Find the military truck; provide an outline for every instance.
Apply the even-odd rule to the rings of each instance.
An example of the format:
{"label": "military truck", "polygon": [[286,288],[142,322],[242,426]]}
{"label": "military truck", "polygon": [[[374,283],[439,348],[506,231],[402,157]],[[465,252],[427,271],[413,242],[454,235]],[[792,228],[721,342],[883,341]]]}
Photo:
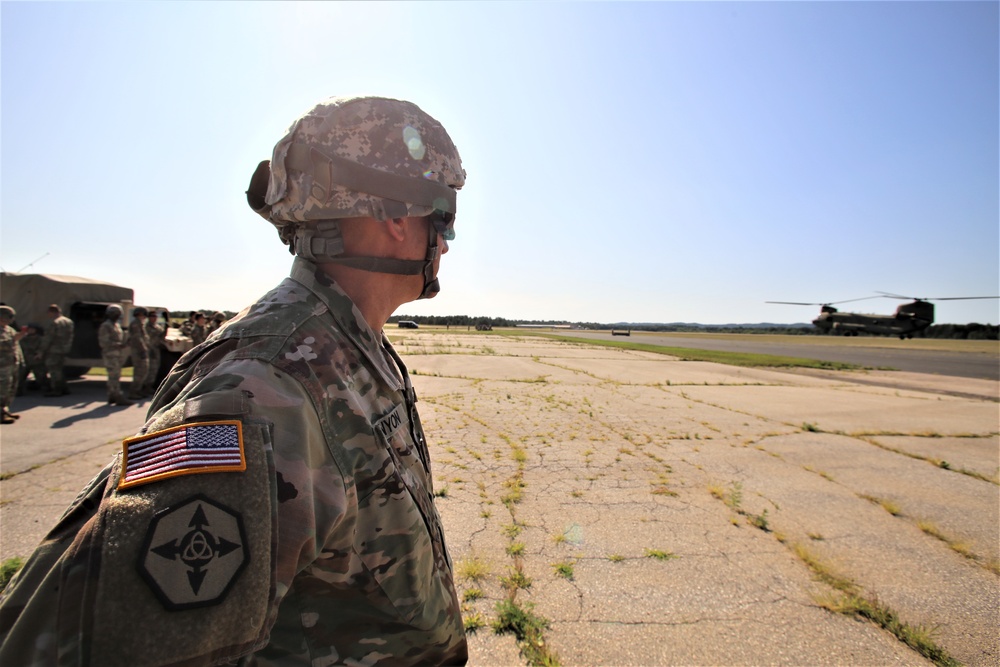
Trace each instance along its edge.
{"label": "military truck", "polygon": [[[98,340],[98,330],[105,317],[107,306],[118,304],[124,312],[120,325],[126,330],[133,317],[134,289],[83,277],[48,274],[21,274],[0,272],[0,301],[15,309],[17,325],[37,324],[45,328],[50,321],[46,314],[49,305],[56,304],[74,323],[74,336],[72,348],[66,362],[66,377],[79,377],[94,367],[104,367]],[[162,353],[158,379],[162,379],[179,357],[194,345],[190,337],[182,335],[177,328],[168,328],[165,343],[166,350]],[[161,323],[169,324],[163,316],[165,308],[147,306],[147,310],[159,312]]]}

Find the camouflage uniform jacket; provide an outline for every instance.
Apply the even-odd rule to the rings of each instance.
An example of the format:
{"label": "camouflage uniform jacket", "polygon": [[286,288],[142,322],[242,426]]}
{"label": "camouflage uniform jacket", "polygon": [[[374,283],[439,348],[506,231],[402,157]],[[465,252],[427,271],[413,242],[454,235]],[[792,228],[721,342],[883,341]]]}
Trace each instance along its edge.
{"label": "camouflage uniform jacket", "polygon": [[166,327],[147,319],[145,327],[150,350],[155,350],[163,346],[166,335]]}
{"label": "camouflage uniform jacket", "polygon": [[0,325],[0,368],[6,369],[17,367],[21,358],[21,353],[18,342],[15,338],[17,332],[14,328],[8,325]]}
{"label": "camouflage uniform jacket", "polygon": [[98,338],[99,346],[103,354],[121,350],[125,347],[124,334],[119,323],[105,318],[98,330]]}
{"label": "camouflage uniform jacket", "polygon": [[[0,602],[0,665],[31,664],[26,655],[45,665],[366,665],[465,664],[467,649],[452,571],[433,497],[429,460],[410,381],[389,343],[369,328],[348,297],[312,264],[296,258],[290,278],[224,326],[207,344],[186,354],[157,391],[143,435],[94,480],[26,564]],[[178,434],[192,441],[217,428],[216,442],[235,448],[244,470],[174,461],[182,470],[161,474],[143,468],[141,449],[151,445],[155,456],[171,457],[159,443]]]}
{"label": "camouflage uniform jacket", "polygon": [[206,340],[209,334],[210,333],[205,325],[199,325],[195,324],[192,328],[190,334],[193,341],[193,345],[197,346]]}
{"label": "camouflage uniform jacket", "polygon": [[42,354],[47,354],[68,355],[72,347],[74,328],[74,322],[66,316],[60,315],[45,329],[41,348]]}
{"label": "camouflage uniform jacket", "polygon": [[20,366],[24,363],[22,352],[16,337],[17,331],[9,325],[0,325],[0,399],[10,399],[16,387],[14,383]]}
{"label": "camouflage uniform jacket", "polygon": [[137,356],[141,358],[148,358],[149,342],[144,323],[137,318],[132,320],[128,327],[128,344],[134,359]]}

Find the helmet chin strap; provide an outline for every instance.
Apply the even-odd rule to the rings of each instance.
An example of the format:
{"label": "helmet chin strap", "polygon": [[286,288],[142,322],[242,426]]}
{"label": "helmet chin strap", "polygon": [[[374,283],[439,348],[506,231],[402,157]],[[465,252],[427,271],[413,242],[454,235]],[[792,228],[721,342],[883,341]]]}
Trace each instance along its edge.
{"label": "helmet chin strap", "polygon": [[333,263],[365,271],[403,275],[423,275],[424,284],[418,299],[432,298],[440,291],[439,282],[435,275],[434,264],[441,254],[441,249],[438,243],[438,233],[433,224],[428,224],[428,244],[424,260],[415,260],[362,256],[343,256],[343,240],[338,221],[324,221],[312,227],[298,227],[294,233],[294,238],[289,238],[289,248],[293,254],[317,263]]}
{"label": "helmet chin strap", "polygon": [[438,233],[433,224],[428,224],[429,235],[428,242],[423,269],[424,281],[423,289],[418,299],[424,299],[433,298],[440,290],[439,282],[434,271],[434,262],[440,257],[441,249],[437,243],[438,237]]}

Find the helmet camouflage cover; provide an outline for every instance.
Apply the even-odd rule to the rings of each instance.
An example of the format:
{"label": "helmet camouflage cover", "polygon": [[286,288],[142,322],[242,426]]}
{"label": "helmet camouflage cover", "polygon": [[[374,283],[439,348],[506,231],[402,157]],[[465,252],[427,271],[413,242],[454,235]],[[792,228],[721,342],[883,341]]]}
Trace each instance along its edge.
{"label": "helmet camouflage cover", "polygon": [[455,192],[465,184],[465,173],[456,147],[440,123],[411,102],[379,97],[333,97],[318,104],[294,122],[274,148],[264,193],[262,163],[252,181],[248,199],[252,208],[275,225],[286,243],[290,241],[286,227],[299,227],[300,223],[358,217],[384,219],[414,216],[425,216],[437,211],[455,215]]}

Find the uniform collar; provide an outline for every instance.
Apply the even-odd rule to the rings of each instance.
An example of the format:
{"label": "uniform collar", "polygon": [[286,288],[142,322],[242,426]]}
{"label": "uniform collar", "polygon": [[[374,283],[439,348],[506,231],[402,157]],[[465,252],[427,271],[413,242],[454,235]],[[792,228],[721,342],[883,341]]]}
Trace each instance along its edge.
{"label": "uniform collar", "polygon": [[390,387],[395,390],[403,390],[403,381],[384,349],[391,347],[387,338],[373,331],[348,295],[317,264],[296,256],[293,262],[290,277],[313,293],[328,309],[341,331],[371,363]]}

